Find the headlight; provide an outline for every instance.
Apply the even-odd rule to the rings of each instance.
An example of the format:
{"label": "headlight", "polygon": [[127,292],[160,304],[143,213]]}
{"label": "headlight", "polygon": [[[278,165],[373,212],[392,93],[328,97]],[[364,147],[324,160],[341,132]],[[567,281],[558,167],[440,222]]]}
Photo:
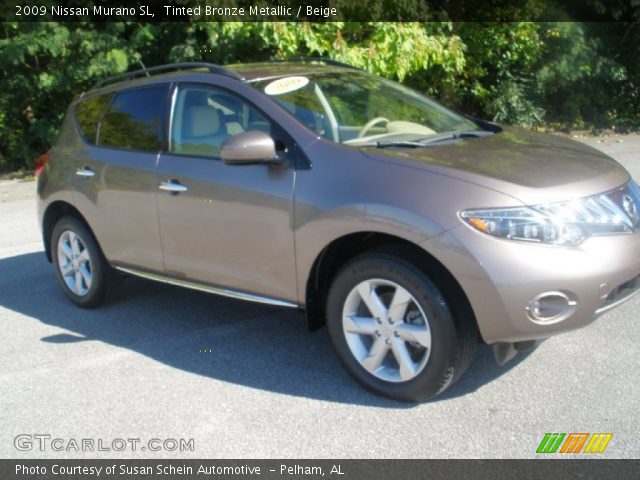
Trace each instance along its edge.
{"label": "headlight", "polygon": [[563,245],[578,245],[591,236],[611,234],[630,233],[640,226],[640,190],[634,181],[626,186],[611,192],[570,201],[533,206],[495,209],[475,209],[462,211],[459,216],[468,224],[477,230],[496,237],[507,239]]}

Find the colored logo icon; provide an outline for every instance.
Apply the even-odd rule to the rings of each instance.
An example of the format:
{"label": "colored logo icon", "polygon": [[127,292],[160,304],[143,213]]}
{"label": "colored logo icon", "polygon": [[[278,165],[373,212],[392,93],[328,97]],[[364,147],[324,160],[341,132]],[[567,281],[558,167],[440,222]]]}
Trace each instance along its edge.
{"label": "colored logo icon", "polygon": [[576,454],[580,453],[587,454],[603,454],[613,436],[613,433],[546,433],[543,438],[536,451],[539,454],[552,454],[556,453],[565,454]]}

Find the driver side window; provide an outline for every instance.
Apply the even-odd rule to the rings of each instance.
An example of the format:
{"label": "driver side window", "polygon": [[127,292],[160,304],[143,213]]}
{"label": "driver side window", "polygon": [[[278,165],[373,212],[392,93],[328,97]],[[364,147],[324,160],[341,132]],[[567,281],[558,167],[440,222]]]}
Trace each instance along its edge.
{"label": "driver side window", "polygon": [[225,90],[207,86],[197,85],[185,85],[178,88],[174,101],[171,126],[169,150],[173,153],[208,157],[213,158],[220,158],[220,149],[223,142],[232,136],[250,130],[260,130],[271,135],[271,124],[259,111],[240,98]]}

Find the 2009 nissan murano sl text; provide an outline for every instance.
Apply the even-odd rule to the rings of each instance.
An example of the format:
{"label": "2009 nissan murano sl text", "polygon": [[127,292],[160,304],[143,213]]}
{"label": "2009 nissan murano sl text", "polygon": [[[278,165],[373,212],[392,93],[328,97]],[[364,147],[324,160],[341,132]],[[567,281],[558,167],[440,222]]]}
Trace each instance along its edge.
{"label": "2009 nissan murano sl text", "polygon": [[405,401],[425,400],[445,390],[467,369],[479,340],[492,345],[499,364],[552,335],[584,326],[637,291],[640,282],[640,190],[620,164],[596,150],[558,136],[542,135],[467,118],[402,85],[333,62],[303,60],[222,67],[211,64],[179,64],[150,68],[105,80],[74,100],[38,180],[39,214],[46,254],[67,297],[82,308],[101,304],[115,270],[154,280],[252,301],[304,309],[311,329],[325,324],[339,358],[357,381],[374,392]]}

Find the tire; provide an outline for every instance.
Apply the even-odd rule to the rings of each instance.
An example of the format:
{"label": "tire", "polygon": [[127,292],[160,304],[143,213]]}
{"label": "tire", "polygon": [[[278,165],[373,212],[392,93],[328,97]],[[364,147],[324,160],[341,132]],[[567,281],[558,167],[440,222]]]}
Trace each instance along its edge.
{"label": "tire", "polygon": [[361,255],[346,264],[336,275],[330,289],[327,302],[327,324],[330,337],[337,354],[348,371],[361,385],[374,392],[396,400],[411,402],[425,401],[442,392],[458,379],[470,363],[477,343],[477,332],[474,321],[456,322],[449,305],[442,293],[426,273],[398,255],[377,251]]}
{"label": "tire", "polygon": [[66,296],[76,305],[83,308],[94,308],[100,305],[106,297],[110,274],[110,269],[94,237],[87,227],[78,218],[71,216],[64,216],[56,224],[53,229],[51,239],[52,261],[57,278]]}

